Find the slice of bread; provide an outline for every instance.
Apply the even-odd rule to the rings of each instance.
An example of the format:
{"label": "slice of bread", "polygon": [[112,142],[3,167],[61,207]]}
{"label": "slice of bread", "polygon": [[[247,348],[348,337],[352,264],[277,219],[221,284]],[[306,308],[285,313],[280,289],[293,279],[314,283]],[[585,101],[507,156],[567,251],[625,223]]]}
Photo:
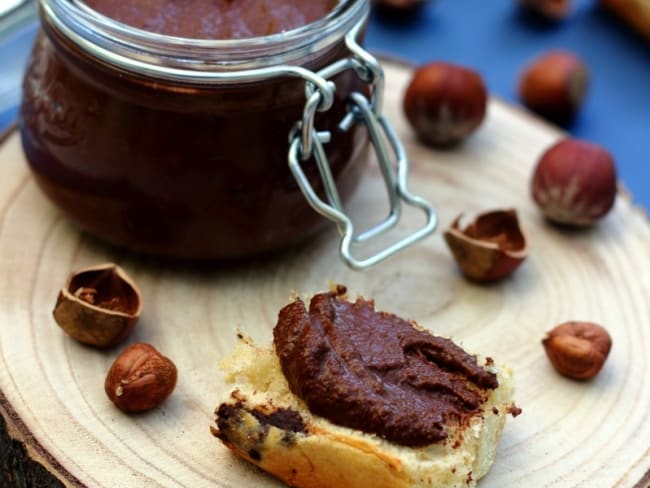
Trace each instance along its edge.
{"label": "slice of bread", "polygon": [[408,447],[390,442],[380,436],[336,425],[321,417],[312,414],[302,400],[291,392],[274,349],[255,346],[253,340],[240,336],[240,342],[231,355],[221,362],[227,382],[233,385],[232,393],[216,408],[217,426],[211,430],[234,454],[268,472],[291,486],[301,488],[425,488],[472,487],[489,469],[494,461],[498,442],[508,413],[515,415],[520,411],[512,402],[512,377],[510,368],[496,366],[490,359],[484,362],[486,369],[496,374],[499,386],[490,393],[479,414],[473,416],[465,427],[450,431],[446,441],[419,447]]}

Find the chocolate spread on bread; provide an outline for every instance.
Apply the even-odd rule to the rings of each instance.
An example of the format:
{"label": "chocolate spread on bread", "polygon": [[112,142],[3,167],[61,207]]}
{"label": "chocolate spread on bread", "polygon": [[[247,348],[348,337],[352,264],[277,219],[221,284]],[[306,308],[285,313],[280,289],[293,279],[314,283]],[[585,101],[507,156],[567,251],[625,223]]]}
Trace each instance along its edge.
{"label": "chocolate spread on bread", "polygon": [[435,336],[392,314],[375,310],[373,301],[359,298],[353,303],[345,299],[346,288],[340,285],[335,291],[314,295],[308,309],[300,298],[281,309],[274,334],[276,352],[292,392],[304,400],[311,412],[321,416],[336,424],[379,435],[394,443],[414,447],[443,441],[447,436],[446,425],[464,425],[472,416],[481,414],[481,405],[498,385],[496,375],[479,366],[476,359],[448,339]]}

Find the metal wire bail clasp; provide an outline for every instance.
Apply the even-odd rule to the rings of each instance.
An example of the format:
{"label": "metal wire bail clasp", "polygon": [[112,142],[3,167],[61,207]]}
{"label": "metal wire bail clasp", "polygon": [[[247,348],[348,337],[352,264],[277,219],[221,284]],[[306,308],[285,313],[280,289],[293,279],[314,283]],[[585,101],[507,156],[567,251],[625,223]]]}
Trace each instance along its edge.
{"label": "metal wire bail clasp", "polygon": [[[407,185],[409,161],[404,148],[389,122],[381,112],[384,78],[383,70],[377,61],[355,41],[363,24],[359,24],[346,35],[346,44],[351,53],[351,57],[340,60],[313,74],[319,81],[316,85],[312,75],[306,80],[306,102],[301,121],[297,123],[290,135],[289,166],[304,196],[315,211],[336,223],[341,238],[339,251],[342,259],[350,268],[360,270],[368,268],[432,233],[437,225],[437,216],[433,208],[426,200],[409,192]],[[338,126],[343,130],[348,130],[355,124],[364,124],[368,131],[370,142],[375,152],[386,187],[390,206],[388,217],[362,232],[356,234],[354,224],[344,211],[324,147],[331,137],[329,131],[318,131],[314,126],[315,113],[328,110],[333,103],[335,86],[329,79],[346,70],[353,70],[361,80],[370,86],[370,98],[359,92],[353,92],[348,97],[348,113]],[[352,251],[353,247],[359,247],[375,237],[396,226],[401,216],[402,202],[422,210],[427,218],[424,226],[385,248],[365,258],[356,258]],[[318,196],[302,169],[301,162],[314,158],[324,185],[326,201]]]}

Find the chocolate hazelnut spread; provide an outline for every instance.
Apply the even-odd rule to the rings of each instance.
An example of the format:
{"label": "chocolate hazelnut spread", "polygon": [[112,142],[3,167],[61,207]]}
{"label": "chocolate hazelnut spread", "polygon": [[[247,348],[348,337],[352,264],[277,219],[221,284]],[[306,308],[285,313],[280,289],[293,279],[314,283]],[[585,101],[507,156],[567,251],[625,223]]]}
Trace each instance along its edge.
{"label": "chocolate hazelnut spread", "polygon": [[172,36],[209,39],[237,39],[269,35],[297,28],[322,18],[336,6],[338,0],[312,0],[308,1],[294,0],[150,0],[126,1],[102,0],[85,0],[84,3],[108,17],[144,30]]}
{"label": "chocolate hazelnut spread", "polygon": [[312,413],[323,416],[333,423],[380,435],[390,441],[407,446],[420,446],[442,441],[447,437],[446,426],[464,423],[481,412],[481,405],[498,385],[496,375],[479,366],[476,359],[448,339],[434,336],[407,321],[387,312],[375,311],[373,301],[359,298],[354,303],[345,300],[345,287],[339,286],[336,291],[314,295],[307,310],[300,298],[281,309],[274,333],[276,352],[292,392],[304,400]]}

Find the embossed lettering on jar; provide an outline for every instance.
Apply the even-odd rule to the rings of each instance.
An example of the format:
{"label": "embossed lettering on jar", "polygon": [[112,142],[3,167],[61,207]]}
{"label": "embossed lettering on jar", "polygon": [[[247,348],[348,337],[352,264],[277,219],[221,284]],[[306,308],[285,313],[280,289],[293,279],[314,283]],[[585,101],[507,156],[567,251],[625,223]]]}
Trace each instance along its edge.
{"label": "embossed lettering on jar", "polygon": [[[343,36],[367,17],[367,0],[321,0],[307,4],[293,0],[264,2],[276,13],[264,19],[262,4],[246,11],[251,23],[244,25],[241,16],[223,17],[223,32],[202,31],[204,1],[182,3],[189,8],[166,17],[173,4],[165,0],[137,3],[94,0],[85,4],[63,0],[42,0],[42,27],[26,72],[20,118],[23,148],[38,185],[54,204],[78,226],[107,241],[145,253],[186,258],[232,258],[276,250],[301,242],[328,224],[306,202],[287,166],[289,132],[302,115],[305,104],[305,80],[288,76],[241,82],[216,81],[215,73],[289,65],[316,71],[349,54]],[[353,70],[346,70],[333,78],[337,88],[332,108],[316,115],[316,128],[333,135],[325,147],[335,180],[344,200],[353,192],[364,170],[367,131],[359,124],[344,132],[337,127],[346,113],[345,95],[365,88]],[[315,165],[308,165],[310,182],[318,192],[323,187]],[[245,37],[236,41],[212,40],[219,36]],[[232,2],[217,2],[224,10]],[[158,2],[159,17],[151,12]],[[172,35],[195,36],[178,40]],[[174,19],[165,26],[163,18]],[[244,8],[236,1],[232,8]]]}

